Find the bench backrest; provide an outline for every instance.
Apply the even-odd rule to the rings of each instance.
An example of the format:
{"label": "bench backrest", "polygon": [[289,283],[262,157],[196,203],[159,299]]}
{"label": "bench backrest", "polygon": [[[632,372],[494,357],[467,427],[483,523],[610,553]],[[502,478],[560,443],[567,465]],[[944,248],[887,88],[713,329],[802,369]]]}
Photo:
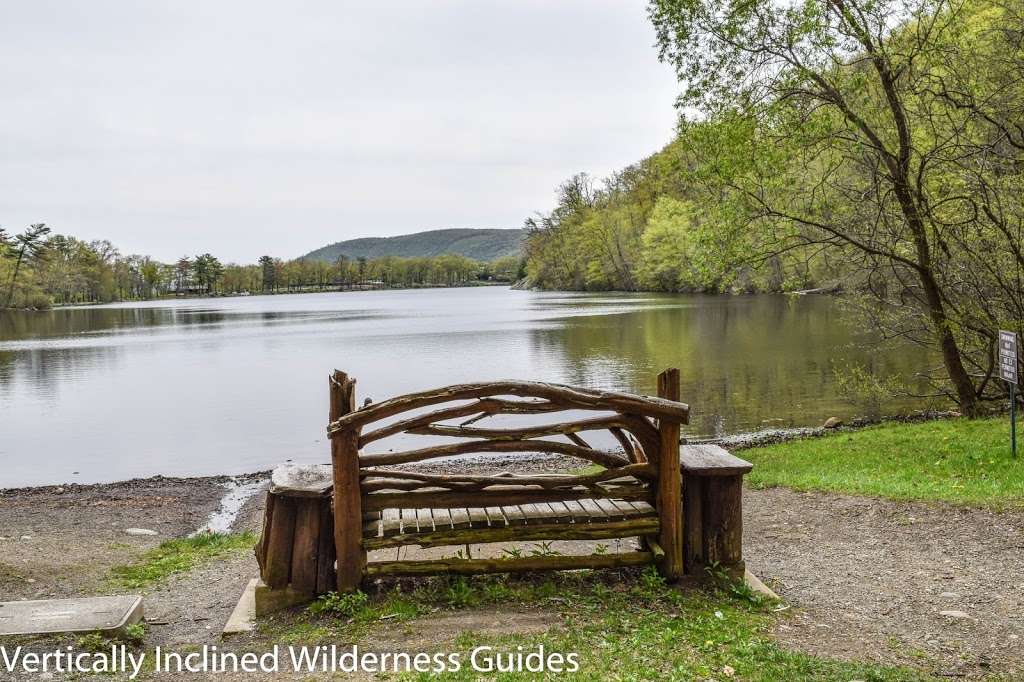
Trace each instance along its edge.
{"label": "bench backrest", "polygon": [[[660,398],[529,381],[497,381],[455,385],[401,396],[355,409],[355,381],[340,371],[331,376],[331,411],[328,432],[332,442],[339,580],[357,580],[365,570],[365,554],[349,529],[362,526],[363,514],[390,509],[493,507],[553,503],[586,499],[611,499],[646,502],[667,512],[675,521],[663,519],[660,550],[678,556],[678,573],[682,570],[682,532],[679,521],[679,424],[688,421],[689,406],[678,401],[678,370],[668,370],[659,377]],[[556,453],[601,466],[599,472],[578,474],[494,475],[427,473],[400,467],[406,464],[475,453]],[[500,415],[547,415],[581,410],[597,413],[591,417],[563,421],[547,420],[541,425],[490,427],[485,420]],[[373,453],[362,452],[368,444],[399,435],[430,436],[436,441],[419,448]],[[580,434],[607,430],[619,447],[612,451],[594,447]],[[437,436],[454,441],[436,444]]]}

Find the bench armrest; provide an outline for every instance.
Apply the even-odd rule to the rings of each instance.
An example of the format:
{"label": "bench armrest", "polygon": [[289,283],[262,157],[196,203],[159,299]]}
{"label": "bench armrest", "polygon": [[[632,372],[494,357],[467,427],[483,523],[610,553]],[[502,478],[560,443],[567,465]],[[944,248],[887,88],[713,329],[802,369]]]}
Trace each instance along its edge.
{"label": "bench armrest", "polygon": [[296,465],[290,464],[276,467],[272,472],[271,493],[295,497],[319,497],[329,495],[333,488],[333,474],[331,465]]}
{"label": "bench armrest", "polygon": [[681,468],[684,474],[695,476],[727,476],[744,475],[753,469],[752,464],[731,454],[719,445],[702,444],[700,445],[683,445],[680,449]]}

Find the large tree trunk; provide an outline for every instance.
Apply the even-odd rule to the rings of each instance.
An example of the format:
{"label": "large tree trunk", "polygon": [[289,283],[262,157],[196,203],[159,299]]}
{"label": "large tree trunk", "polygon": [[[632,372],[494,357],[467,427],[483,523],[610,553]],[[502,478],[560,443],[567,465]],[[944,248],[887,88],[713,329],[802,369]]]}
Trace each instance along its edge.
{"label": "large tree trunk", "polygon": [[959,347],[950,327],[936,282],[930,270],[922,270],[921,278],[930,317],[938,335],[943,362],[956,394],[961,413],[966,417],[973,418],[979,416],[979,406],[977,393],[972,380],[963,364]]}
{"label": "large tree trunk", "polygon": [[906,174],[906,163],[898,163],[894,186],[894,190],[915,242],[917,271],[921,283],[928,315],[935,329],[947,375],[955,391],[961,414],[972,419],[979,416],[979,403],[974,384],[963,363],[960,350],[951,328],[938,282],[935,277],[925,221],[912,194]]}

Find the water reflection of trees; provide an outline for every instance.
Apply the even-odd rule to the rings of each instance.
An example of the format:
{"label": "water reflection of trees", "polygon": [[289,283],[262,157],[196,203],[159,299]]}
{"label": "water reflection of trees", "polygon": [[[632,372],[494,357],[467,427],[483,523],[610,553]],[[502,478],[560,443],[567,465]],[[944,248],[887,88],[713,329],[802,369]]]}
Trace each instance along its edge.
{"label": "water reflection of trees", "polygon": [[150,328],[173,325],[209,323],[212,318],[203,320],[184,319],[180,311],[157,308],[68,308],[37,312],[0,310],[0,342],[21,341],[44,342],[37,345],[0,350],[0,391],[6,391],[18,381],[30,385],[37,396],[55,396],[60,383],[68,377],[85,370],[94,371],[109,371],[124,350],[116,343],[89,345],[51,345],[43,340],[74,337],[84,334],[115,333],[120,330]]}
{"label": "water reflection of trees", "polygon": [[565,375],[570,382],[588,385],[618,385],[653,394],[656,372],[673,365],[681,368],[683,397],[694,406],[693,431],[705,434],[770,426],[805,424],[836,411],[849,412],[836,396],[833,370],[849,362],[871,362],[879,373],[909,376],[922,368],[924,360],[914,348],[894,348],[879,353],[870,339],[851,328],[833,298],[749,297],[677,297],[675,306],[651,305],[631,312],[565,318],[562,325],[533,331],[534,348],[550,357],[562,353]]}
{"label": "water reflection of trees", "polygon": [[149,327],[181,323],[179,311],[161,308],[75,308],[33,312],[25,311],[0,310],[0,341],[61,337],[90,332],[110,331],[124,328]]}
{"label": "water reflection of trees", "polygon": [[68,347],[26,349],[15,352],[0,351],[0,395],[7,393],[18,383],[31,385],[33,395],[38,398],[55,398],[69,377],[81,374],[84,369],[93,372],[110,373],[121,356],[123,348],[119,346]]}

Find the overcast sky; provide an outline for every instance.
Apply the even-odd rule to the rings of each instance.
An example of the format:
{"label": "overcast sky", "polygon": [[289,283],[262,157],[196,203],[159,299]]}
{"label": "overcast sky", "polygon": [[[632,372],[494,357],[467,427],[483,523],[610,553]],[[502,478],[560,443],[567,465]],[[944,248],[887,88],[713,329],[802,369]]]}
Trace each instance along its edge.
{"label": "overcast sky", "polygon": [[291,258],[330,242],[361,236],[386,236],[444,227],[517,227],[535,210],[551,208],[557,184],[579,170],[600,176],[654,152],[670,139],[675,121],[673,102],[678,89],[669,67],[658,63],[643,0],[409,0],[405,1],[91,0],[84,2],[33,0],[4,3],[0,28],[0,225],[14,232],[35,221],[86,239],[109,238],[125,253],[149,254],[165,261],[208,250],[226,261],[249,262],[264,253]]}

